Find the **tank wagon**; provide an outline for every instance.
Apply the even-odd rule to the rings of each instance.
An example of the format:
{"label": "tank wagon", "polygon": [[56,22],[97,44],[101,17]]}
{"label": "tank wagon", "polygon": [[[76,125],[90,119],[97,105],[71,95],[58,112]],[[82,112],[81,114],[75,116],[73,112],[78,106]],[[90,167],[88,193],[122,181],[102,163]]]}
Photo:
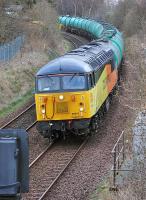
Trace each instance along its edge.
{"label": "tank wagon", "polygon": [[118,80],[120,67],[122,61],[124,45],[122,34],[113,26],[102,21],[97,21],[75,17],[63,16],[58,18],[58,23],[62,26],[67,27],[70,29],[80,29],[89,33],[96,39],[86,45],[81,46],[77,49],[71,51],[60,57],[53,60],[41,68],[36,75],[36,91],[35,95],[36,109],[38,124],[38,131],[45,137],[51,138],[72,133],[78,135],[86,135],[97,132],[97,130],[102,114],[109,110],[110,97],[111,97]]}

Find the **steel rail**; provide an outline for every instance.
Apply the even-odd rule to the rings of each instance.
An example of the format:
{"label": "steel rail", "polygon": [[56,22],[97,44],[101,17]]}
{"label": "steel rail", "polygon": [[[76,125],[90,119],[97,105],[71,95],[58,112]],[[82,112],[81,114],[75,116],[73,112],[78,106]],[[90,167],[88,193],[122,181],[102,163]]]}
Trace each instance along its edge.
{"label": "steel rail", "polygon": [[72,157],[65,166],[60,172],[56,178],[54,180],[45,191],[39,199],[39,200],[43,200],[46,195],[51,189],[59,179],[61,176],[69,166],[73,160],[74,160],[77,155],[85,145],[87,143],[88,139],[89,138],[86,138],[75,153],[74,154]]}
{"label": "steel rail", "polygon": [[5,128],[16,120],[24,114],[29,110],[36,104],[34,103],[32,104],[19,114],[14,118],[2,126],[1,125],[0,129],[4,129]]}
{"label": "steel rail", "polygon": [[68,37],[70,36],[64,36],[65,40],[66,39],[73,44],[74,48],[78,48],[78,45],[74,42],[71,40],[72,39]]}
{"label": "steel rail", "polygon": [[[81,39],[77,38],[79,37],[70,33],[64,32],[62,32],[63,35],[65,39],[69,40],[72,44],[73,43],[75,48],[78,48],[79,46],[84,44],[84,43]],[[72,41],[72,39],[75,39],[77,42]]]}
{"label": "steel rail", "polygon": [[37,120],[33,122],[30,126],[26,128],[26,131],[29,131],[37,122]]}
{"label": "steel rail", "polygon": [[41,157],[45,155],[46,152],[47,154],[47,151],[51,148],[54,143],[50,143],[49,146],[47,146],[45,150],[38,155],[37,158],[34,159],[29,165],[29,169],[37,163]]}

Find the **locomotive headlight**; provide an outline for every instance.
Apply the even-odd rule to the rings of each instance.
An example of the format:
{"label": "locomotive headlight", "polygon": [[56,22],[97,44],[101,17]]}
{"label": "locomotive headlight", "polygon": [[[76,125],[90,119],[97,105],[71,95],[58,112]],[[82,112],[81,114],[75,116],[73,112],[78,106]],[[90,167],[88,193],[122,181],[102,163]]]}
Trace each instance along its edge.
{"label": "locomotive headlight", "polygon": [[62,96],[61,94],[59,97],[60,100],[63,100],[64,98],[63,94]]}
{"label": "locomotive headlight", "polygon": [[42,109],[42,114],[45,114],[45,109]]}
{"label": "locomotive headlight", "polygon": [[43,113],[44,115],[46,111],[45,106],[46,105],[42,105],[41,108],[42,115]]}
{"label": "locomotive headlight", "polygon": [[82,107],[80,107],[80,112],[83,112],[84,110],[84,108]]}

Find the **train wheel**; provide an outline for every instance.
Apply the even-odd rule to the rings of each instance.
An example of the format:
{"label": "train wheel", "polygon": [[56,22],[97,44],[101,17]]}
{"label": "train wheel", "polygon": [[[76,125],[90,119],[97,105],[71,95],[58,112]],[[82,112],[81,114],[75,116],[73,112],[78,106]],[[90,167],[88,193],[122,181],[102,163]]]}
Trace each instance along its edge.
{"label": "train wheel", "polygon": [[113,89],[112,91],[112,95],[115,96],[119,93],[118,92],[119,89],[118,82]]}
{"label": "train wheel", "polygon": [[105,107],[104,105],[105,109],[104,107],[106,113],[107,112],[108,112],[110,105],[110,98],[108,97],[105,102]]}
{"label": "train wheel", "polygon": [[90,133],[90,135],[95,135],[98,131],[99,126],[101,122],[101,118],[100,118],[99,114],[97,114],[92,118],[91,122]]}
{"label": "train wheel", "polygon": [[21,198],[21,194],[17,194],[16,199],[16,200],[20,200]]}
{"label": "train wheel", "polygon": [[88,136],[90,135],[90,129],[88,128],[84,129],[77,129],[75,133],[75,135],[82,139],[84,139]]}

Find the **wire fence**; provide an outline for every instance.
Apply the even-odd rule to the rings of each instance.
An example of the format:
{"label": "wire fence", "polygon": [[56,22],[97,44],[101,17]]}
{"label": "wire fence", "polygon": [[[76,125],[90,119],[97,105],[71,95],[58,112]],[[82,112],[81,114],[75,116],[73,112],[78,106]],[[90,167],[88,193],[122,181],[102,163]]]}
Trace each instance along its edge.
{"label": "wire fence", "polygon": [[19,36],[12,41],[3,45],[0,45],[0,61],[5,61],[3,62],[8,61],[11,59],[11,58],[15,56],[17,52],[19,52],[24,43],[24,39],[25,39],[24,35],[20,36]]}

